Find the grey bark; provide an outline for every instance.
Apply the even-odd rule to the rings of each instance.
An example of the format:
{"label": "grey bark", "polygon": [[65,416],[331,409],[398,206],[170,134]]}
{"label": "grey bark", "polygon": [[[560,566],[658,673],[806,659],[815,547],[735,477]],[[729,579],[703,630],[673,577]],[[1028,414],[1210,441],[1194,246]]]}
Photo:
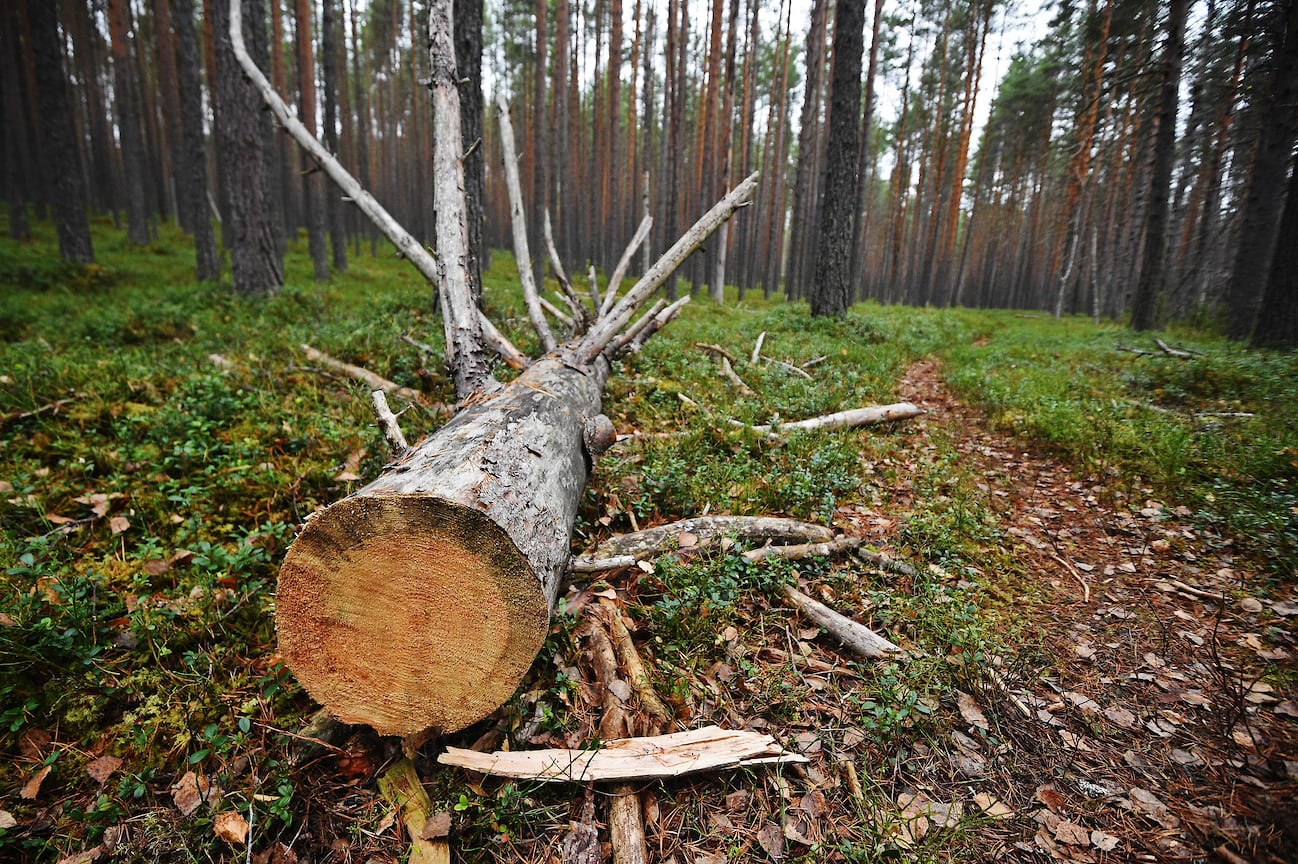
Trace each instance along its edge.
{"label": "grey bark", "polygon": [[194,10],[192,0],[173,0],[173,20],[177,49],[182,143],[177,171],[178,182],[188,187],[188,193],[180,199],[187,204],[190,212],[185,218],[192,231],[195,245],[197,277],[199,281],[213,281],[219,279],[220,265],[213,227],[208,208],[208,186],[206,152],[203,129],[203,110],[200,77],[200,65],[194,23]]}

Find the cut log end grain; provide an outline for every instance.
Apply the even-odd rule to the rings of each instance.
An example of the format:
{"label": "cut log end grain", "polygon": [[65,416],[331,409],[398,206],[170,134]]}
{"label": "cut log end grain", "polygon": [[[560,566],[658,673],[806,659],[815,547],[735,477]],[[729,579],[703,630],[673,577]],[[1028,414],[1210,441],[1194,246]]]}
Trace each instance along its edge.
{"label": "cut log end grain", "polygon": [[373,495],[347,498],[313,517],[288,553],[280,573],[276,613],[281,650],[288,665],[311,696],[343,722],[370,725],[381,734],[408,736],[432,728],[451,733],[487,715],[512,694],[541,646],[548,624],[548,604],[541,582],[503,530],[478,510],[432,497],[417,495]]}

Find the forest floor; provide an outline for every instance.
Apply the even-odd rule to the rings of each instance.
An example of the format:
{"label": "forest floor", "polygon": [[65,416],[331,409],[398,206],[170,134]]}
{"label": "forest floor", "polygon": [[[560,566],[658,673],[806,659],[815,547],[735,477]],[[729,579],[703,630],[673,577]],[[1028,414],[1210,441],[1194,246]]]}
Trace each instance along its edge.
{"label": "forest floor", "polygon": [[[1205,330],[1181,329],[1166,338],[1201,353],[1186,358],[1115,351],[1132,337],[1117,325],[990,312],[857,306],[844,321],[810,320],[804,305],[733,296],[723,308],[699,301],[638,356],[616,365],[604,407],[621,432],[674,432],[618,444],[599,463],[578,516],[574,554],[616,534],[706,513],[790,516],[834,527],[914,569],[902,577],[859,555],[749,563],[734,542],[678,537],[679,551],[599,578],[573,574],[539,658],[515,696],[484,722],[421,747],[414,761],[435,810],[447,811],[456,861],[595,861],[609,856],[604,789],[486,778],[436,764],[443,746],[588,747],[598,743],[603,698],[586,648],[602,600],[618,607],[676,725],[757,729],[809,758],[804,766],[739,770],[638,785],[651,860],[687,864],[751,861],[1289,861],[1298,857],[1298,644],[1298,357],[1235,349]],[[377,786],[402,744],[357,727],[314,746],[301,732],[317,708],[275,655],[273,592],[276,567],[302,518],[377,473],[387,457],[361,387],[303,358],[303,342],[444,401],[450,391],[439,362],[398,339],[403,332],[439,344],[426,287],[392,258],[359,256],[327,285],[312,285],[303,243],[291,248],[288,286],[275,298],[246,301],[188,279],[190,251],[174,231],[143,251],[129,248],[103,219],[95,227],[101,265],[81,271],[58,266],[52,231],[27,244],[0,244],[0,738],[0,859],[42,862],[98,860],[395,863],[409,853],[399,816]],[[770,440],[727,427],[719,414],[754,423],[908,399],[929,412],[909,422]],[[784,585],[792,583],[899,644],[904,658],[863,663],[786,606]],[[526,350],[529,340],[508,255],[489,274],[487,312]],[[700,343],[724,345],[751,393],[741,394],[721,377]],[[402,417],[412,441],[436,426],[415,410]],[[633,709],[629,729],[643,735],[648,718]],[[766,361],[748,359],[760,332]]]}

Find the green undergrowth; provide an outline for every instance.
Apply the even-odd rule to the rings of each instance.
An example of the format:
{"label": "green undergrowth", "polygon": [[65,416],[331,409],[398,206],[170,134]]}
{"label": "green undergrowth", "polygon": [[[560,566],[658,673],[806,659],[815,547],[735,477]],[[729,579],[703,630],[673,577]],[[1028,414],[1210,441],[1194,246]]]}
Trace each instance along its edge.
{"label": "green undergrowth", "polygon": [[[206,809],[180,820],[171,801],[171,786],[192,769],[223,785],[229,806],[252,814],[257,849],[301,831],[316,778],[287,763],[291,732],[314,707],[276,658],[272,617],[275,573],[298,524],[317,507],[341,498],[378,473],[389,457],[360,386],[306,360],[303,342],[442,401],[452,400],[429,286],[390,252],[354,254],[348,272],[315,284],[303,239],[290,246],[285,289],[269,298],[236,298],[227,285],[194,282],[191,243],[168,225],[148,248],[131,248],[106,218],[92,224],[99,264],[82,269],[58,263],[56,239],[47,223],[26,243],[0,239],[0,741],[6,754],[38,754],[0,762],[0,785],[16,791],[44,760],[51,769],[34,800],[9,796],[2,807],[34,831],[0,833],[0,851],[49,862],[99,842],[105,830],[129,819],[144,833],[148,860],[217,860],[226,855]],[[884,575],[860,560],[749,564],[732,548],[657,567],[638,583],[632,612],[649,633],[665,697],[700,723],[722,707],[699,699],[688,684],[723,660],[752,678],[750,698],[737,708],[775,724],[808,721],[799,670],[772,671],[757,661],[763,627],[784,627],[780,585],[807,579],[923,654],[906,666],[857,667],[859,682],[841,693],[851,720],[872,735],[859,765],[863,777],[886,771],[942,730],[945,693],[981,687],[978,669],[1017,638],[1014,606],[1025,587],[976,478],[948,434],[920,441],[907,423],[771,439],[730,425],[777,423],[903,398],[898,385],[909,363],[935,354],[960,398],[986,408],[995,424],[1086,467],[1189,504],[1223,537],[1269,559],[1280,574],[1295,558],[1298,363],[1284,355],[1240,351],[1202,333],[1176,335],[1206,355],[1187,361],[1114,353],[1126,331],[1081,320],[1018,320],[1011,313],[856,306],[844,320],[812,320],[805,305],[736,297],[732,288],[723,308],[700,296],[639,354],[616,361],[603,408],[622,432],[647,436],[615,445],[599,463],[580,507],[574,549],[644,525],[707,513],[785,515],[841,526],[848,517],[898,519],[889,541],[918,576]],[[504,783],[477,791],[446,781],[434,777],[433,794],[466,826],[459,849],[490,849],[536,820],[560,824],[564,791]],[[507,710],[556,734],[579,728],[576,619],[562,612],[530,680]],[[485,309],[522,349],[535,352],[510,254],[497,252],[486,280]],[[698,342],[724,347],[752,394],[739,394]],[[102,787],[85,775],[86,764],[105,754],[124,761]],[[436,429],[435,418],[415,407],[401,418],[412,441]],[[1252,412],[1253,418],[1192,418],[1193,411]],[[726,628],[749,629],[733,647],[717,641]],[[843,841],[849,858],[874,847],[861,838]],[[771,628],[768,644],[788,649],[788,632]],[[404,332],[433,348],[429,356],[399,339]],[[35,746],[36,730],[54,735],[55,745]],[[806,367],[811,380],[772,360]],[[763,332],[762,360],[749,360]]]}

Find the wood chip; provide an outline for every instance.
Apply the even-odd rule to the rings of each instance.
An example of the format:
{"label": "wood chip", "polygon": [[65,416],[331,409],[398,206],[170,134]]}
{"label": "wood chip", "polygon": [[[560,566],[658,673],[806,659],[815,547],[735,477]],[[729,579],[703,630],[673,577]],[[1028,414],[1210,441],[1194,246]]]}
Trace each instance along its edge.
{"label": "wood chip", "polygon": [[776,744],[773,737],[745,730],[725,730],[715,726],[658,736],[613,740],[596,750],[556,749],[502,752],[487,754],[451,747],[437,760],[442,764],[462,767],[482,773],[515,778],[559,782],[587,782],[609,780],[638,780],[674,777],[686,774],[768,764],[806,763],[806,757],[785,751]]}

